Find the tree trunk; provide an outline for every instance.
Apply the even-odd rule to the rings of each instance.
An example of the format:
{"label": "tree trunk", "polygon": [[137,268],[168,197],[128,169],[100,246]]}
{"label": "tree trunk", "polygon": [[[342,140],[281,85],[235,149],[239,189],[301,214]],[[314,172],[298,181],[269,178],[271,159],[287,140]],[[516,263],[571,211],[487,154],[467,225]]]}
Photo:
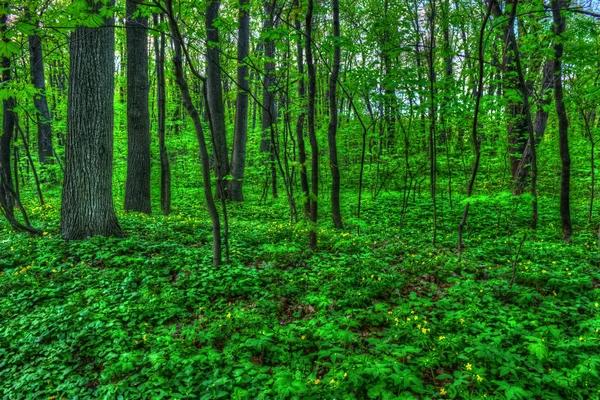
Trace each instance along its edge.
{"label": "tree trunk", "polygon": [[[203,186],[206,204],[211,219],[213,239],[213,266],[218,267],[221,263],[221,229],[219,215],[215,203],[211,187],[211,180],[209,156],[204,133],[199,113],[193,103],[183,69],[183,42],[173,12],[170,0],[165,0],[165,6],[169,20],[170,30],[173,37],[173,45],[174,55],[173,59],[176,81],[180,89],[184,106],[189,115],[193,121],[200,152],[200,159],[202,170]],[[204,79],[204,85],[208,84]]]}
{"label": "tree trunk", "polygon": [[[306,164],[306,152],[304,136],[304,123],[306,115],[303,107],[302,107],[296,123],[296,138],[298,146],[298,159],[300,166],[301,187],[304,197],[304,212],[305,218],[310,218],[310,192]],[[303,54],[302,39],[299,37],[297,41],[297,65],[299,78],[298,83],[298,97],[302,105],[304,103],[306,96],[304,77],[304,71]],[[301,23],[297,18],[295,21],[295,27],[296,31],[301,32]],[[294,0],[294,6],[298,7],[298,0]]]}
{"label": "tree trunk", "polygon": [[568,122],[564,100],[562,80],[562,72],[563,40],[562,35],[565,30],[565,18],[560,14],[565,7],[565,0],[552,0],[551,4],[554,23],[553,30],[555,35],[553,68],[554,74],[554,95],[559,127],[559,148],[562,165],[561,175],[560,211],[562,226],[563,241],[571,242],[572,229],[572,225],[570,213],[570,168],[571,162],[568,143]]}
{"label": "tree trunk", "polygon": [[206,79],[209,114],[214,152],[214,166],[217,178],[216,187],[216,198],[227,197],[226,189],[224,179],[229,173],[229,163],[226,137],[225,116],[223,97],[221,66],[219,57],[220,53],[220,48],[219,29],[213,24],[218,20],[219,14],[220,0],[211,0],[206,12],[207,50],[207,65],[206,67],[207,75]]}
{"label": "tree trunk", "polygon": [[[275,163],[275,147],[273,129],[273,125],[276,119],[275,97],[273,92],[275,65],[273,60],[275,52],[275,42],[270,38],[264,38],[264,72],[263,93],[262,97],[263,101],[261,120],[262,131],[261,150],[268,162],[269,167],[267,174],[266,185],[271,181],[272,197],[278,198],[277,187],[277,179]],[[276,3],[271,0],[265,0],[264,8],[265,16],[263,23],[263,32],[268,36],[273,27],[274,11],[274,4]]]}
{"label": "tree trunk", "polygon": [[[81,239],[96,235],[114,235],[121,236],[122,232],[114,211],[112,192],[114,108],[114,39],[113,18],[105,20],[104,27],[94,28],[77,27],[71,35],[70,46],[70,67],[68,101],[67,138],[65,159],[66,165],[62,198],[61,223],[61,232],[66,240]],[[99,1],[87,0],[95,13],[103,7],[103,3]]]}
{"label": "tree trunk", "polygon": [[311,225],[309,231],[309,246],[312,250],[316,250],[317,246],[317,221],[318,217],[319,165],[319,152],[315,126],[315,106],[316,84],[316,76],[312,50],[312,38],[313,6],[314,8],[313,0],[308,0],[305,29],[306,53],[306,61],[308,73],[308,107],[307,111],[308,121],[309,140],[311,144],[311,186],[312,192],[310,208],[310,215]]}
{"label": "tree trunk", "polygon": [[243,183],[246,160],[246,147],[248,135],[248,94],[250,90],[250,86],[248,78],[248,67],[246,63],[246,59],[249,54],[249,40],[250,36],[249,25],[250,20],[249,11],[249,0],[240,0],[237,58],[238,56],[237,77],[238,90],[236,98],[236,106],[233,149],[231,165],[231,174],[233,178],[229,183],[229,199],[236,201],[243,201]]}
{"label": "tree trunk", "polygon": [[[161,32],[160,36],[155,39],[154,44],[156,57],[155,64],[157,79],[157,94],[158,132],[159,148],[161,171],[161,208],[163,215],[169,215],[171,212],[171,172],[169,160],[165,142],[166,122],[166,104],[165,81],[164,63],[166,43],[165,33]],[[154,13],[154,25],[158,26],[158,15]],[[164,19],[161,13],[161,21]]]}
{"label": "tree trunk", "polygon": [[337,138],[336,140],[338,117],[336,91],[340,65],[340,47],[339,43],[340,33],[339,4],[339,0],[332,0],[333,27],[334,43],[334,58],[329,83],[329,104],[330,120],[328,128],[328,138],[330,161],[330,167],[332,180],[331,189],[331,195],[332,217],[335,228],[339,229],[343,228],[340,206],[340,174],[337,150]]}
{"label": "tree trunk", "polygon": [[33,83],[38,92],[34,98],[34,102],[37,112],[36,116],[38,129],[38,156],[41,163],[47,164],[52,162],[53,150],[51,122],[51,118],[48,106],[46,95],[45,75],[41,40],[38,35],[31,35],[28,37],[30,56],[30,71]]}
{"label": "tree trunk", "polygon": [[127,123],[128,143],[127,172],[125,194],[125,210],[151,214],[150,183],[151,166],[150,155],[150,119],[148,101],[149,88],[148,71],[147,29],[148,18],[134,15],[138,10],[138,0],[127,0],[126,5],[127,16],[126,22],[127,60]]}

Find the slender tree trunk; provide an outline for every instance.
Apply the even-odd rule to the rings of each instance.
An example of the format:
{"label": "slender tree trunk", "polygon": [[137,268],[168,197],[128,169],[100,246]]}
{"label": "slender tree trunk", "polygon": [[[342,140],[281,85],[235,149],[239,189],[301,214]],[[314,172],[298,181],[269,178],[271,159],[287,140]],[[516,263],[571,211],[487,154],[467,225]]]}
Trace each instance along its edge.
{"label": "slender tree trunk", "polygon": [[[105,19],[104,27],[96,28],[77,27],[71,35],[70,46],[70,65],[68,103],[67,138],[65,159],[66,165],[62,198],[61,223],[61,233],[66,240],[81,239],[96,235],[122,235],[114,210],[112,192],[114,111],[113,107],[114,91],[114,39],[113,18]],[[87,0],[94,13],[98,11],[104,6],[102,1]],[[85,85],[81,82],[94,82],[94,85]]]}
{"label": "slender tree trunk", "polygon": [[435,87],[436,81],[436,75],[434,62],[435,60],[435,16],[436,18],[435,0],[430,0],[430,26],[429,71],[430,95],[430,116],[429,136],[430,158],[430,189],[433,205],[433,238],[432,242],[435,247],[437,236],[437,174],[437,151],[436,128],[436,112],[435,97],[436,91]]}
{"label": "slender tree trunk", "polygon": [[339,229],[343,228],[340,206],[340,173],[337,150],[337,131],[338,119],[336,89],[340,66],[340,59],[341,55],[339,42],[340,34],[339,5],[339,0],[332,0],[333,27],[334,43],[334,56],[331,74],[329,84],[329,104],[330,120],[328,128],[328,137],[330,161],[330,167],[332,179],[331,190],[331,195],[332,217],[335,228]]}
{"label": "slender tree trunk", "polygon": [[555,35],[553,68],[554,74],[554,95],[559,127],[559,148],[562,165],[561,175],[560,211],[562,226],[563,241],[571,242],[572,229],[572,225],[570,213],[570,170],[571,160],[569,152],[568,137],[568,122],[564,100],[562,80],[562,71],[563,41],[562,34],[564,33],[566,24],[564,16],[561,13],[565,6],[565,0],[551,0],[554,24],[553,31]]}
{"label": "slender tree trunk", "polygon": [[[0,137],[0,205],[5,216],[9,221],[14,220],[14,210],[15,200],[13,195],[14,191],[13,181],[11,171],[11,144],[15,127],[15,123],[13,109],[15,105],[15,101],[13,97],[9,97],[2,100],[3,110],[2,129],[2,133]],[[9,7],[8,3],[3,3],[2,8],[5,12],[0,15],[0,31],[2,34],[2,39],[6,44],[10,41],[4,36],[7,29],[7,19]],[[10,58],[3,56],[2,59],[1,81],[4,86],[10,81]]]}
{"label": "slender tree trunk", "polygon": [[316,226],[318,217],[319,167],[319,152],[315,126],[315,106],[316,84],[316,76],[312,50],[312,35],[313,9],[314,7],[313,0],[308,0],[305,29],[306,53],[306,61],[308,73],[308,107],[307,111],[308,121],[309,140],[311,144],[311,187],[312,191],[310,211],[311,226],[309,230],[309,247],[315,251],[317,247],[317,228]]}
{"label": "slender tree trunk", "polygon": [[[472,142],[475,152],[475,159],[473,163],[471,177],[467,185],[467,191],[466,195],[468,200],[472,195],[473,189],[479,166],[481,151],[480,152],[481,143],[478,134],[478,119],[481,99],[484,89],[483,85],[484,65],[484,47],[485,29],[494,5],[490,2],[479,33],[478,50],[478,84],[476,88],[476,100],[471,134],[472,138]],[[465,246],[463,239],[463,230],[467,223],[470,204],[467,200],[464,208],[463,215],[458,227],[458,253],[461,254]]]}
{"label": "slender tree trunk", "polygon": [[[269,167],[265,186],[271,181],[272,196],[276,198],[278,197],[275,161],[276,144],[274,141],[275,136],[273,132],[276,116],[275,96],[273,92],[275,81],[275,65],[274,61],[275,51],[275,42],[270,38],[265,38],[263,47],[264,49],[264,66],[263,103],[261,119],[262,127],[261,151],[265,156],[266,160],[268,156],[268,163]],[[269,0],[265,0],[264,6],[265,16],[263,22],[263,31],[267,36],[270,35],[274,24],[274,9],[275,1]]]}
{"label": "slender tree trunk", "polygon": [[[158,132],[159,148],[161,171],[161,208],[163,215],[169,215],[171,212],[171,172],[169,158],[166,146],[165,136],[166,128],[166,103],[164,63],[166,43],[165,33],[161,32],[160,36],[156,37],[154,41],[155,55],[155,66],[157,78],[157,94]],[[158,15],[154,13],[154,25],[158,26]],[[164,19],[161,13],[161,21]]]}
{"label": "slender tree trunk", "polygon": [[223,100],[222,77],[220,59],[220,41],[218,28],[215,24],[219,17],[220,0],[211,0],[206,12],[207,47],[206,86],[209,112],[212,138],[214,153],[214,165],[217,179],[216,186],[216,196],[218,199],[222,198],[227,198],[226,186],[224,181],[229,172],[229,159],[227,146],[225,120],[225,113]]}
{"label": "slender tree trunk", "polygon": [[236,201],[243,201],[243,184],[246,160],[246,149],[248,134],[248,94],[250,90],[250,86],[248,78],[248,66],[245,61],[249,54],[249,40],[250,36],[249,25],[250,20],[249,9],[249,0],[240,0],[239,5],[238,52],[237,80],[238,90],[236,98],[234,135],[234,139],[231,166],[231,173],[233,178],[229,183],[229,199]]}
{"label": "slender tree trunk", "polygon": [[126,7],[127,75],[127,121],[128,143],[127,172],[125,194],[125,210],[151,214],[150,183],[151,171],[150,148],[150,119],[148,99],[149,93],[147,31],[148,19],[139,15],[134,17],[139,8],[138,4],[140,0],[127,0]]}
{"label": "slender tree trunk", "polygon": [[37,34],[28,36],[30,59],[30,71],[34,87],[38,90],[38,94],[34,98],[34,102],[37,112],[36,116],[38,128],[38,156],[41,163],[46,164],[52,162],[53,152],[51,118],[46,96],[45,76],[41,38]]}
{"label": "slender tree trunk", "polygon": [[[165,6],[169,20],[170,31],[173,38],[173,47],[174,55],[173,59],[176,81],[180,89],[184,106],[193,122],[200,152],[200,160],[202,169],[203,185],[205,199],[212,225],[213,243],[213,266],[218,267],[221,263],[221,229],[219,215],[217,210],[212,192],[211,184],[210,163],[206,141],[199,113],[193,103],[183,69],[183,56],[184,52],[182,39],[177,24],[170,0],[165,0]],[[207,85],[206,78],[204,78],[204,85]]]}
{"label": "slender tree trunk", "polygon": [[[306,115],[303,107],[298,116],[296,127],[296,138],[298,146],[298,159],[300,166],[301,187],[304,197],[304,212],[305,218],[310,218],[310,192],[306,164],[306,152],[304,136],[304,123]],[[302,105],[306,99],[305,86],[302,39],[299,37],[297,40],[297,65],[299,78],[298,83],[298,96]],[[297,19],[295,21],[295,27],[296,31],[301,32],[301,22]],[[298,7],[298,0],[294,0],[294,6]]]}

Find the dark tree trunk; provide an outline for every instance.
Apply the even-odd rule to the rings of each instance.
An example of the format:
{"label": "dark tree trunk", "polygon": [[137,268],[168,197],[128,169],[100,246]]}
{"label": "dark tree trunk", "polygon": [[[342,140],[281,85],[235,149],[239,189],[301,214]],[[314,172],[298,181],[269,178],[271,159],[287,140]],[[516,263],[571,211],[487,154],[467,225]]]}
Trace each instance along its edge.
{"label": "dark tree trunk", "polygon": [[45,75],[42,48],[41,39],[37,34],[28,36],[30,56],[30,71],[33,83],[38,92],[34,98],[34,102],[37,112],[36,116],[38,129],[38,156],[41,163],[46,164],[52,162],[53,150],[51,122],[51,118],[46,96]]}
{"label": "dark tree trunk", "polygon": [[[275,154],[276,150],[274,140],[273,126],[276,118],[275,95],[273,94],[275,65],[273,60],[275,53],[275,42],[270,38],[265,38],[263,47],[264,49],[264,76],[262,100],[263,105],[262,109],[261,122],[262,129],[261,152],[264,154],[269,166],[266,185],[271,181],[272,194],[274,198],[278,197],[277,188],[277,180],[275,162]],[[274,11],[274,2],[271,0],[265,0],[264,8],[265,16],[263,23],[263,30],[268,36],[273,27]]]}
{"label": "dark tree trunk", "polygon": [[433,238],[432,242],[435,247],[437,236],[437,147],[436,128],[437,110],[435,102],[436,89],[435,86],[436,82],[435,59],[435,19],[436,15],[435,0],[430,0],[430,11],[429,20],[430,30],[429,34],[430,38],[428,59],[430,91],[430,95],[429,120],[430,118],[429,135],[430,165],[430,193],[432,198],[433,208]]}
{"label": "dark tree trunk", "polygon": [[[0,205],[6,218],[9,220],[14,219],[14,207],[15,203],[13,193],[14,191],[11,170],[11,144],[15,127],[15,123],[13,109],[15,105],[14,97],[10,97],[2,100],[3,109],[2,134],[0,137]],[[4,84],[10,80],[10,59],[7,57],[2,57],[2,75],[1,82]],[[3,13],[0,17],[0,28],[3,34],[6,29],[7,15]],[[1,6],[7,7],[6,3]]]}
{"label": "dark tree trunk", "polygon": [[[70,46],[70,67],[68,101],[67,138],[65,159],[66,165],[62,198],[61,223],[61,232],[66,240],[81,239],[96,235],[122,235],[114,210],[112,192],[114,108],[114,38],[113,19],[105,19],[105,26],[98,28],[77,27],[71,35]],[[104,5],[99,1],[87,0],[96,13]]]}
{"label": "dark tree trunk", "polygon": [[147,30],[148,19],[139,15],[134,17],[137,10],[139,0],[126,0],[127,15],[126,22],[127,60],[127,122],[128,144],[127,171],[125,195],[125,210],[151,214],[150,183],[151,166],[150,155],[150,120],[148,100],[149,88],[148,67]]}
{"label": "dark tree trunk", "polygon": [[[298,148],[298,160],[300,164],[300,169],[301,187],[304,197],[304,212],[305,218],[310,218],[310,192],[306,164],[306,150],[304,136],[304,123],[306,115],[302,107],[296,123],[296,137]],[[298,83],[298,94],[301,104],[304,104],[306,96],[304,77],[304,71],[303,54],[302,39],[299,37],[297,41],[297,65],[299,78]],[[301,32],[301,23],[297,18],[295,21],[295,27],[296,31]],[[294,0],[294,6],[298,6],[298,0]]]}
{"label": "dark tree trunk", "polygon": [[227,197],[226,188],[224,184],[224,179],[229,173],[229,163],[226,137],[225,114],[223,99],[222,80],[220,61],[219,57],[220,53],[220,42],[218,29],[214,24],[218,18],[220,4],[220,0],[211,0],[206,12],[207,48],[207,75],[206,79],[209,114],[214,152],[214,166],[217,178],[216,187],[216,198]]}
{"label": "dark tree trunk", "polygon": [[[211,219],[213,239],[213,266],[218,267],[221,263],[221,229],[219,215],[215,203],[211,187],[211,178],[209,156],[204,133],[199,113],[193,103],[183,69],[183,42],[173,12],[170,0],[165,0],[165,6],[169,20],[170,30],[173,37],[173,45],[174,55],[173,60],[176,80],[181,92],[183,104],[193,122],[200,152],[200,159],[202,170],[203,186],[206,204]],[[208,84],[205,79],[204,84]]]}
{"label": "dark tree trunk", "polygon": [[561,15],[561,11],[565,8],[565,0],[552,0],[552,11],[554,23],[553,30],[555,35],[553,68],[554,74],[554,95],[559,127],[559,148],[562,165],[561,174],[560,215],[561,215],[563,240],[570,243],[572,232],[572,225],[570,213],[570,168],[571,162],[568,143],[568,122],[564,100],[562,80],[562,72],[563,40],[562,35],[565,30],[565,18]]}
{"label": "dark tree trunk", "polygon": [[315,107],[316,85],[316,76],[312,50],[312,38],[313,6],[314,8],[313,0],[308,0],[305,29],[306,53],[306,61],[308,73],[308,110],[307,108],[309,140],[311,144],[311,186],[312,192],[311,196],[310,213],[311,226],[309,230],[309,246],[312,250],[316,250],[317,246],[317,227],[316,227],[318,216],[319,166],[319,152],[315,126]]}
{"label": "dark tree trunk", "polygon": [[[475,152],[475,158],[472,167],[471,177],[467,185],[467,190],[466,197],[471,198],[475,182],[480,162],[481,154],[481,142],[478,135],[478,120],[481,100],[484,89],[483,83],[484,67],[484,56],[485,52],[484,46],[485,30],[494,4],[490,2],[479,33],[478,48],[478,82],[475,91],[476,95],[475,100],[475,107],[471,133],[472,144]],[[463,239],[463,230],[467,223],[469,210],[470,206],[470,202],[466,202],[462,217],[458,227],[458,253],[461,254],[465,246]]]}
{"label": "dark tree trunk", "polygon": [[[171,172],[169,160],[165,142],[166,122],[166,104],[165,81],[164,61],[165,55],[166,39],[163,31],[160,36],[155,39],[154,44],[156,57],[155,64],[157,79],[157,95],[158,133],[161,173],[161,210],[164,215],[169,215],[171,212]],[[158,15],[154,14],[154,25],[158,26]],[[161,14],[161,21],[164,19]]]}
{"label": "dark tree trunk", "polygon": [[240,0],[237,58],[238,56],[237,76],[238,92],[236,98],[236,106],[233,149],[231,165],[231,174],[233,178],[229,183],[229,199],[236,201],[243,201],[243,183],[246,160],[246,147],[248,135],[248,94],[250,90],[250,85],[248,79],[248,67],[245,60],[249,54],[249,40],[250,36],[249,27],[250,18],[249,13],[249,0]]}
{"label": "dark tree trunk", "polygon": [[338,40],[340,36],[339,0],[332,0],[333,27],[334,43],[334,56],[331,74],[329,84],[329,104],[330,120],[328,128],[328,138],[330,161],[330,167],[332,179],[331,190],[331,195],[332,217],[335,228],[339,229],[343,228],[340,206],[340,174],[337,150],[337,131],[338,117],[336,91],[340,65],[340,46]]}

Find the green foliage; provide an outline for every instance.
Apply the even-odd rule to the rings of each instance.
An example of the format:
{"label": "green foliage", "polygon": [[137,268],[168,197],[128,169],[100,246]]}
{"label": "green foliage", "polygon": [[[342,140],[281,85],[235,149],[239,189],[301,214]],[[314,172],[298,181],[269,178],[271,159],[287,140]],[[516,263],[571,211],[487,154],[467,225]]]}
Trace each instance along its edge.
{"label": "green foliage", "polygon": [[[429,202],[419,199],[403,231],[393,227],[392,216],[381,213],[398,199],[390,195],[364,206],[372,224],[361,224],[361,233],[320,229],[320,253],[303,252],[306,229],[280,222],[287,211],[285,202],[273,203],[269,214],[253,201],[232,207],[232,264],[214,270],[210,265],[210,227],[202,213],[188,212],[167,217],[120,214],[123,227],[132,234],[124,239],[98,237],[80,242],[65,243],[55,233],[58,208],[52,205],[33,209],[32,218],[51,232],[40,238],[11,234],[0,245],[0,360],[0,392],[5,397],[20,397],[225,398],[424,398],[593,398],[598,395],[599,333],[598,253],[583,232],[582,242],[568,247],[554,240],[552,229],[538,231],[537,241],[526,241],[518,260],[516,285],[510,288],[511,264],[518,235],[498,236],[499,228],[487,225],[475,214],[470,234],[478,245],[460,259],[453,253],[453,224],[442,227],[444,239],[437,249],[423,245],[422,235],[414,234],[427,218]],[[509,216],[514,204],[502,201],[477,203],[477,208],[499,210]]]}

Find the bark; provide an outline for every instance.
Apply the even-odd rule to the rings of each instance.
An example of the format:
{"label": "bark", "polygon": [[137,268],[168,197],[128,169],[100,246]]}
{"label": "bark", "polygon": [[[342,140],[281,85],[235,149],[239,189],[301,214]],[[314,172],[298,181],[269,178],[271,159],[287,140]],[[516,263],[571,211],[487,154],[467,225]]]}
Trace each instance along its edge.
{"label": "bark", "polygon": [[250,20],[249,11],[249,0],[240,0],[237,58],[238,56],[237,77],[238,92],[236,98],[236,106],[233,150],[231,164],[231,174],[233,179],[229,183],[229,199],[236,201],[243,201],[243,184],[246,160],[246,149],[248,134],[248,94],[250,90],[250,86],[248,78],[248,67],[245,60],[249,54],[249,40],[250,36],[249,25]]}
{"label": "bark", "polygon": [[436,115],[437,111],[435,101],[436,90],[435,86],[436,80],[436,74],[434,62],[435,58],[435,12],[435,0],[430,0],[430,13],[429,20],[430,30],[429,34],[430,38],[430,42],[428,58],[429,68],[430,98],[429,117],[430,121],[429,132],[430,166],[430,190],[433,206],[433,245],[436,246],[437,232],[437,179],[437,151],[436,128]]}
{"label": "bark", "polygon": [[315,126],[315,106],[316,84],[316,76],[312,50],[312,35],[313,9],[314,7],[313,0],[308,0],[305,29],[306,53],[306,60],[308,75],[308,105],[307,114],[309,138],[311,146],[311,187],[312,191],[311,195],[310,214],[311,226],[309,230],[309,246],[312,250],[316,250],[317,246],[317,237],[316,226],[318,217],[319,165],[319,152]]}
{"label": "bark", "polygon": [[[277,180],[275,162],[275,147],[273,129],[276,117],[275,96],[273,92],[274,88],[275,79],[274,75],[275,71],[274,57],[275,53],[275,42],[270,38],[265,38],[263,47],[264,49],[264,77],[262,99],[263,104],[261,118],[262,135],[261,146],[261,153],[265,154],[265,159],[269,160],[269,167],[267,181],[267,185],[270,176],[272,195],[274,198],[278,197],[277,188]],[[268,36],[273,27],[274,11],[274,2],[271,0],[265,0],[264,8],[265,14],[265,18],[263,21],[263,32]]]}
{"label": "bark", "polygon": [[554,95],[559,127],[559,149],[562,166],[561,171],[560,216],[561,214],[562,232],[563,240],[567,242],[571,242],[572,229],[572,225],[570,213],[570,170],[571,160],[569,152],[568,137],[568,120],[565,107],[562,80],[562,62],[563,50],[562,35],[565,30],[565,18],[561,13],[565,6],[565,0],[552,0],[551,4],[554,23],[553,27],[553,31],[555,35],[553,68],[554,74]]}
{"label": "bark", "polygon": [[[161,169],[161,181],[160,185],[161,191],[161,210],[164,216],[171,214],[171,172],[169,158],[165,143],[166,121],[166,102],[164,60],[165,56],[166,40],[165,33],[163,32],[154,40],[155,54],[156,54],[155,67],[157,78],[157,109],[158,119],[157,123],[158,127],[159,152]],[[154,14],[154,25],[158,26],[158,15]],[[164,20],[162,14],[160,20]]]}
{"label": "bark", "polygon": [[330,120],[328,128],[328,138],[330,161],[330,167],[332,180],[331,187],[331,195],[332,217],[335,228],[339,229],[343,228],[340,206],[340,173],[337,150],[337,131],[338,119],[336,90],[340,67],[340,58],[341,54],[339,42],[340,34],[339,5],[339,0],[332,0],[333,27],[334,43],[334,58],[329,83],[329,104]]}
{"label": "bark", "polygon": [[139,0],[127,0],[126,7],[127,16],[126,21],[127,61],[127,123],[128,143],[127,172],[125,194],[125,210],[150,214],[151,210],[150,185],[151,170],[150,149],[150,119],[148,99],[149,91],[148,67],[147,30],[148,18],[140,16],[135,16]]}
{"label": "bark", "polygon": [[[296,124],[296,137],[298,148],[298,159],[300,166],[301,187],[304,197],[304,214],[306,218],[310,218],[310,192],[306,164],[306,149],[304,137],[304,125],[306,114],[303,107],[298,116]],[[298,94],[301,104],[304,104],[306,96],[304,77],[304,69],[303,54],[302,39],[299,37],[297,41],[297,66],[299,78],[298,83]],[[295,27],[296,31],[301,32],[301,23],[297,18],[295,21]],[[298,0],[294,0],[294,6],[298,7]]]}
{"label": "bark", "polygon": [[[540,93],[540,99],[537,103],[537,109],[533,126],[535,146],[539,145],[544,134],[546,128],[548,117],[548,112],[544,109],[551,101],[551,97],[548,92],[553,87],[553,60],[547,60],[543,67],[543,76],[542,87]],[[516,189],[516,193],[523,193],[526,185],[527,178],[530,172],[530,167],[532,160],[532,151],[531,142],[528,140],[520,160],[517,170]]]}
{"label": "bark", "polygon": [[[175,18],[170,0],[165,0],[165,5],[167,12],[171,34],[173,38],[173,48],[174,54],[173,59],[176,81],[180,89],[182,98],[183,104],[194,125],[196,136],[198,142],[203,181],[203,190],[208,211],[211,219],[213,239],[213,266],[218,267],[221,263],[221,229],[219,216],[212,193],[211,184],[210,164],[207,145],[199,113],[193,103],[183,69],[183,44]],[[206,78],[203,83],[207,85]]]}
{"label": "bark", "polygon": [[[121,236],[122,232],[114,211],[112,192],[113,132],[114,126],[114,33],[112,19],[105,19],[105,27],[95,28],[77,27],[71,35],[66,151],[65,156],[66,165],[62,198],[61,223],[61,233],[66,240],[81,239],[96,235],[114,235]],[[87,0],[95,13],[103,6],[101,1]]]}
{"label": "bark", "polygon": [[47,164],[52,162],[53,152],[51,118],[46,96],[45,73],[41,40],[39,35],[31,35],[28,37],[30,57],[30,73],[32,78],[32,82],[38,92],[34,98],[34,105],[37,111],[36,115],[38,131],[38,156],[41,163]]}
{"label": "bark", "polygon": [[211,0],[206,12],[207,49],[206,84],[208,102],[207,106],[210,110],[209,115],[214,153],[214,167],[217,179],[216,186],[216,198],[227,197],[226,188],[224,184],[224,179],[229,173],[229,163],[226,137],[225,114],[223,99],[222,78],[220,60],[220,47],[219,30],[214,24],[218,18],[220,4],[220,0]]}
{"label": "bark", "polygon": [[[479,33],[478,52],[478,83],[476,89],[476,100],[471,134],[472,142],[475,152],[475,159],[473,163],[471,177],[467,185],[467,191],[466,196],[468,200],[472,195],[475,182],[480,162],[481,150],[480,152],[481,143],[478,134],[478,119],[482,94],[484,89],[483,85],[484,63],[484,39],[486,26],[493,8],[493,3],[490,2]],[[462,218],[458,227],[458,253],[461,254],[465,246],[463,239],[463,232],[468,220],[468,214],[471,202],[467,201],[463,213]]]}

